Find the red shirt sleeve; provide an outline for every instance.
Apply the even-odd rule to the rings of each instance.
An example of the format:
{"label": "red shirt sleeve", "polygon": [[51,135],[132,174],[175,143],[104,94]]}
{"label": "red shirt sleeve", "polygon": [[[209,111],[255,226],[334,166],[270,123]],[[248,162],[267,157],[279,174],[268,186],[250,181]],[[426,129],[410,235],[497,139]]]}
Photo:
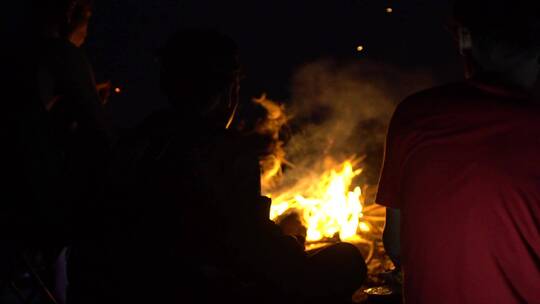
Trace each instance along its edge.
{"label": "red shirt sleeve", "polygon": [[381,205],[392,208],[400,209],[401,205],[400,194],[400,183],[402,167],[403,144],[399,142],[400,137],[399,137],[398,133],[402,127],[400,121],[402,121],[400,107],[398,106],[392,117],[388,130],[385,147],[384,160],[379,180],[376,202]]}

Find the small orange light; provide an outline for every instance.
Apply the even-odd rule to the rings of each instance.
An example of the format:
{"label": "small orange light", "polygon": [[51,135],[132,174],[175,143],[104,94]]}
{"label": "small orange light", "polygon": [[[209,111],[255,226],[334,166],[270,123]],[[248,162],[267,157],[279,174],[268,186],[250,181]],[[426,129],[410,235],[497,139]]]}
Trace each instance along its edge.
{"label": "small orange light", "polygon": [[114,92],[118,94],[121,93],[121,89],[118,87],[114,89]]}
{"label": "small orange light", "polygon": [[387,7],[386,10],[386,12],[390,14],[391,13],[393,13],[393,8],[391,7]]}
{"label": "small orange light", "polygon": [[355,49],[359,52],[362,52],[364,50],[364,46],[360,45]]}

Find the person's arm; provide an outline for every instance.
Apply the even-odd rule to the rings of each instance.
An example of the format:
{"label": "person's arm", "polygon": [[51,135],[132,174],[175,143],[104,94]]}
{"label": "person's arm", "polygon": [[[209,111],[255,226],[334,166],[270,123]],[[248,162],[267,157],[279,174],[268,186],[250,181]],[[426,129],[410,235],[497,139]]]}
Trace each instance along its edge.
{"label": "person's arm", "polygon": [[385,250],[388,255],[396,267],[400,268],[400,210],[392,208],[386,208],[386,222],[383,235],[383,241]]}
{"label": "person's arm", "polygon": [[380,176],[376,201],[377,203],[386,207],[386,222],[383,237],[383,241],[386,252],[393,262],[396,267],[400,268],[400,210],[402,207],[401,194],[401,175],[404,155],[406,150],[405,145],[402,139],[402,133],[404,126],[402,112],[399,105],[394,114],[390,123],[386,140],[385,149],[384,161]]}
{"label": "person's arm", "polygon": [[67,98],[72,102],[76,112],[78,123],[85,128],[99,131],[107,135],[108,129],[105,118],[102,102],[99,95],[94,77],[93,70],[83,51],[73,46],[67,46],[65,56],[65,69],[63,74],[62,85]]}

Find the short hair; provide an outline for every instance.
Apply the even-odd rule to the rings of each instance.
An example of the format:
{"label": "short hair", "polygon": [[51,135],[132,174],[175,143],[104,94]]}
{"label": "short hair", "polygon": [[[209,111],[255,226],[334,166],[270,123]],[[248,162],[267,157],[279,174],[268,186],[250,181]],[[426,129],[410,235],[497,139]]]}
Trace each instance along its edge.
{"label": "short hair", "polygon": [[163,48],[159,51],[158,55],[161,71],[161,86],[166,95],[172,88],[176,82],[189,79],[190,83],[194,84],[195,88],[210,94],[216,93],[232,83],[233,79],[238,75],[240,68],[237,45],[231,38],[215,30],[209,29],[181,29],[172,35]]}
{"label": "short hair", "polygon": [[540,46],[540,1],[536,0],[454,0],[454,18],[457,23],[468,28],[473,36],[473,39],[485,39],[502,43],[508,44],[515,47],[523,47]]}

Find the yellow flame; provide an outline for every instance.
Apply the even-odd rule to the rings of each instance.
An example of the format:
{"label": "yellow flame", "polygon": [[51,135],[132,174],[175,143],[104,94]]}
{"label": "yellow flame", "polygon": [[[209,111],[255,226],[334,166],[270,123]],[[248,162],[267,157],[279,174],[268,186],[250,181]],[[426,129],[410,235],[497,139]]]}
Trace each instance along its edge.
{"label": "yellow flame", "polygon": [[298,214],[307,229],[306,241],[314,242],[326,239],[332,239],[337,235],[341,241],[356,241],[360,239],[359,232],[367,232],[371,230],[368,224],[360,221],[363,216],[362,209],[362,192],[360,187],[352,187],[353,181],[362,171],[355,167],[358,162],[351,159],[337,165],[331,158],[321,157],[320,165],[324,165],[324,169],[314,169],[291,185],[282,185],[283,175],[282,167],[284,163],[290,165],[285,158],[284,143],[279,140],[280,129],[288,122],[284,106],[268,99],[264,96],[253,101],[267,110],[267,118],[259,122],[256,127],[256,133],[268,136],[274,141],[269,155],[261,160],[263,170],[261,180],[263,193],[273,199],[270,214],[272,220],[276,220],[281,216],[293,212]]}
{"label": "yellow flame", "polygon": [[324,172],[320,176],[306,177],[309,181],[303,181],[298,184],[312,184],[306,189],[298,189],[294,187],[290,190],[279,193],[268,193],[273,200],[271,211],[271,218],[275,219],[292,209],[299,212],[307,228],[307,241],[317,241],[327,238],[333,238],[337,233],[341,241],[353,241],[359,239],[358,232],[359,228],[363,231],[370,231],[367,225],[359,227],[362,214],[362,205],[361,200],[362,192],[360,187],[355,187],[353,191],[349,191],[354,178],[360,174],[362,170],[354,169],[353,161],[347,161]]}

